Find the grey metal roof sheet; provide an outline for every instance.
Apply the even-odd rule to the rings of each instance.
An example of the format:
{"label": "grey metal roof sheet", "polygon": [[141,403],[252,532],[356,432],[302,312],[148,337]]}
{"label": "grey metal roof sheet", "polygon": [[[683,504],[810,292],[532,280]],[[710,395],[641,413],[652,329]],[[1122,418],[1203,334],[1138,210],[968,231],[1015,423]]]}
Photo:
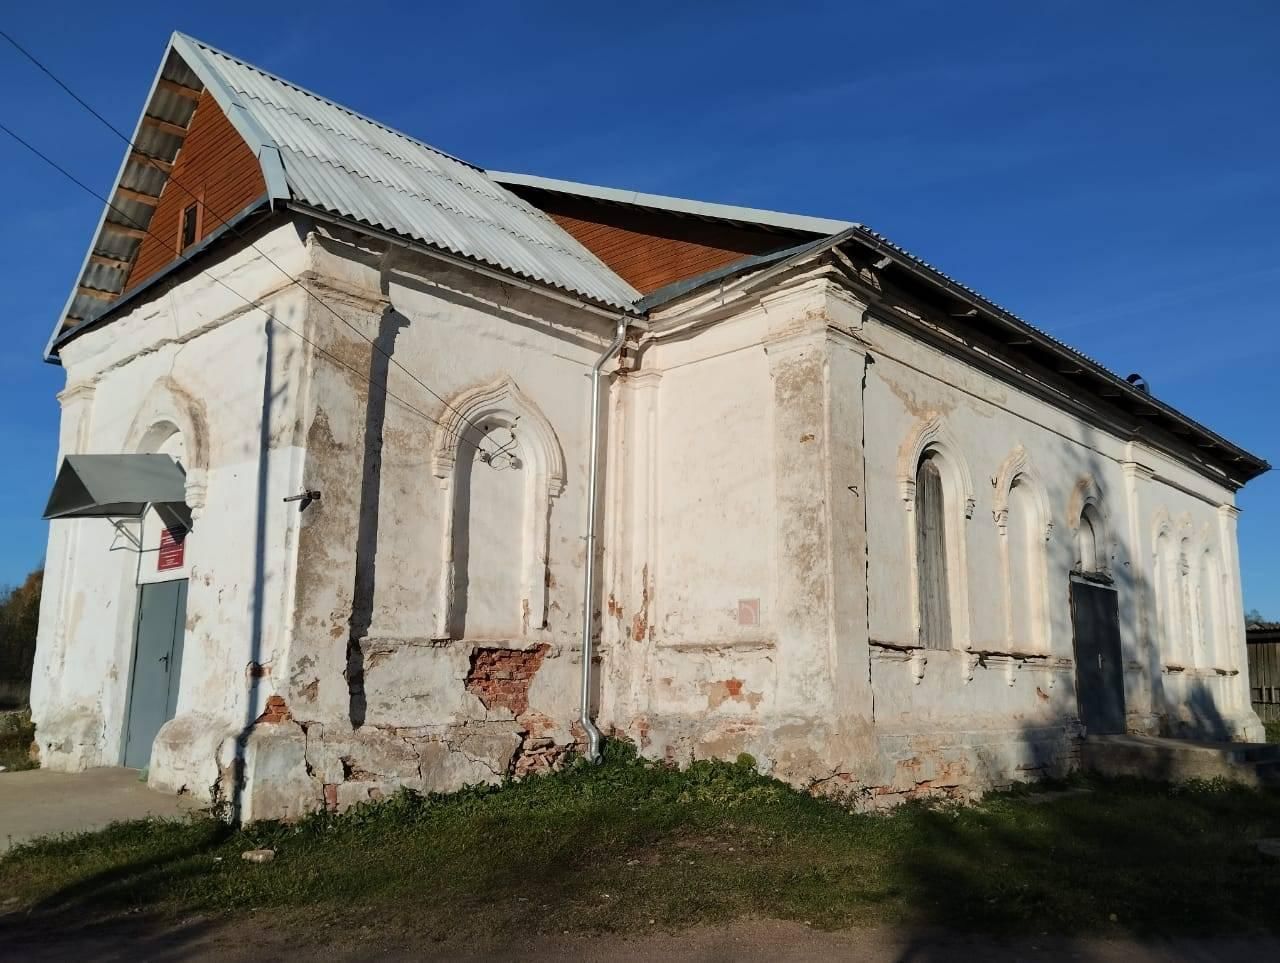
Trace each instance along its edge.
{"label": "grey metal roof sheet", "polygon": [[184,38],[202,54],[202,66],[191,65],[215,94],[218,88],[203,74],[210,69],[237,96],[238,105],[263,132],[269,144],[279,149],[292,199],[536,280],[613,307],[630,308],[640,294],[542,212],[492,180],[483,170],[197,41]]}

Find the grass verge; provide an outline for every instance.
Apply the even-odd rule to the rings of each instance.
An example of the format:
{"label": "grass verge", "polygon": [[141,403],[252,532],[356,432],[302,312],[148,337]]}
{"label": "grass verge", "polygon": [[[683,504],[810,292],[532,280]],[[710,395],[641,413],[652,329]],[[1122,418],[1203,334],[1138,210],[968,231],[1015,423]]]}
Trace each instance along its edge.
{"label": "grass verge", "polygon": [[30,751],[34,738],[34,730],[29,709],[10,712],[0,712],[0,767],[9,772],[37,768],[38,764],[31,758]]}
{"label": "grass verge", "polygon": [[[1081,783],[1088,791],[1043,798],[1043,787],[998,794],[970,807],[909,805],[884,815],[859,815],[756,775],[749,767],[702,762],[683,772],[637,761],[621,747],[610,746],[605,763],[507,786],[436,797],[401,796],[340,815],[319,815],[292,826],[258,824],[236,832],[212,821],[121,823],[101,832],[22,846],[0,860],[0,892],[17,898],[15,909],[47,918],[90,919],[139,910],[163,914],[230,913],[262,908],[315,934],[349,921],[406,928],[436,941],[491,939],[496,935],[577,930],[631,932],[754,916],[800,920],[827,928],[866,924],[920,924],[1000,932],[1182,934],[1260,932],[1279,926],[1280,872],[1251,846],[1259,836],[1280,836],[1277,796],[1220,784],[1175,788],[1139,783]],[[245,863],[242,851],[272,847],[277,859],[264,865]]]}

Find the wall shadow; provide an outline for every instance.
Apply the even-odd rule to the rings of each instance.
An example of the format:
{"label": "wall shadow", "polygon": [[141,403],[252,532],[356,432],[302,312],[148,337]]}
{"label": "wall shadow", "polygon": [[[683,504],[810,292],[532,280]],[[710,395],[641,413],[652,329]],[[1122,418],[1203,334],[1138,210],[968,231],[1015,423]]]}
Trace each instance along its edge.
{"label": "wall shadow", "polygon": [[447,629],[450,637],[456,639],[466,638],[466,626],[470,594],[471,550],[471,515],[472,481],[476,459],[483,437],[476,427],[467,424],[456,446],[456,456],[452,486],[451,565],[452,590],[448,598]]}
{"label": "wall shadow", "polygon": [[[1095,919],[1095,937],[1161,939],[1163,922],[1182,932],[1234,933],[1241,924],[1256,927],[1259,880],[1272,871],[1251,846],[1249,837],[1280,830],[1280,812],[1264,793],[1243,786],[1174,784],[1188,776],[1186,764],[1156,750],[1133,753],[1135,779],[1108,780],[1080,773],[1062,780],[1077,765],[1082,746],[1072,733],[1081,731],[1079,650],[1072,615],[1071,580],[1086,578],[1118,595],[1126,731],[1224,743],[1236,735],[1230,711],[1207,682],[1198,678],[1175,689],[1164,680],[1178,675],[1173,654],[1193,645],[1193,629],[1183,625],[1184,638],[1166,638],[1152,579],[1151,517],[1161,499],[1139,497],[1143,516],[1131,528],[1128,497],[1115,463],[1098,453],[1101,432],[1089,428],[1083,446],[1063,441],[1062,460],[1070,468],[1055,488],[1068,491],[1086,476],[1098,480],[1106,519],[1107,567],[1095,580],[1073,571],[1075,527],[1069,504],[1052,504],[1054,534],[1049,547],[1049,603],[1074,636],[1056,652],[1073,657],[1071,685],[1051,705],[1055,721],[1023,724],[1018,735],[1031,771],[1047,776],[958,813],[948,806],[913,805],[913,839],[897,868],[901,886],[910,894],[918,935],[906,942],[899,960],[956,959],[957,945],[938,934],[972,932],[1009,934],[1009,959],[1031,950],[1055,949],[1075,959],[1108,958],[1110,952],[1095,940],[1059,936],[1022,942],[1025,935],[1080,931],[1080,919]],[[1221,666],[1231,645],[1231,621],[1221,617],[1212,662]],[[1013,773],[978,772],[998,785]],[[1184,954],[1171,946],[1163,953],[1177,959]],[[1212,949],[1188,956],[1212,958]]]}
{"label": "wall shadow", "polygon": [[349,718],[353,729],[362,726],[366,717],[367,701],[364,685],[364,662],[361,644],[372,623],[380,514],[382,459],[390,370],[397,337],[410,323],[407,318],[389,306],[383,312],[370,356],[359,505],[354,580],[346,657],[346,673],[349,695]]}

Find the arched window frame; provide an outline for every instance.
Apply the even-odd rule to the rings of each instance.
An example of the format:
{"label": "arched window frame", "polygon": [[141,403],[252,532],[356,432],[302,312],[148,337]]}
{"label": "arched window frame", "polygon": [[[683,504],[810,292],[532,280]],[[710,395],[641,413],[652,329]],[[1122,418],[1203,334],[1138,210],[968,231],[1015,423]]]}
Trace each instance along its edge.
{"label": "arched window frame", "polygon": [[951,649],[966,648],[970,641],[966,540],[966,521],[972,518],[976,505],[971,477],[959,445],[941,417],[933,417],[918,424],[900,446],[898,469],[900,494],[906,507],[906,530],[910,576],[913,640],[919,641],[921,632],[918,542],[918,521],[915,510],[918,471],[923,460],[931,456],[938,466],[943,486],[947,581],[950,621]]}
{"label": "arched window frame", "polygon": [[500,419],[509,424],[518,424],[525,472],[524,528],[520,564],[522,598],[527,604],[523,627],[524,636],[544,627],[547,610],[547,571],[549,544],[549,524],[552,501],[564,491],[566,482],[565,461],[561,445],[548,419],[511,378],[505,377],[458,394],[447,403],[436,430],[432,451],[432,470],[439,482],[439,504],[442,523],[442,562],[433,636],[440,639],[449,638],[455,603],[454,524],[459,456],[464,445],[469,456],[473,454],[466,438],[469,429],[487,419]]}
{"label": "arched window frame", "polygon": [[202,515],[207,502],[209,459],[209,431],[203,404],[183,388],[171,377],[166,376],[157,381],[140,406],[126,434],[124,450],[136,452],[154,452],[174,433],[182,435],[185,452],[185,500],[194,524]]}
{"label": "arched window frame", "polygon": [[[1051,540],[1054,525],[1046,490],[1023,446],[1017,446],[1006,459],[994,479],[993,517],[999,533],[1003,582],[1005,589],[1005,634],[1008,645],[1029,641],[1035,649],[1047,651],[1052,645],[1048,572],[1047,543]],[[1029,580],[1032,593],[1030,606],[1033,637],[1028,640],[1016,639],[1013,614],[1015,606],[1013,568],[1016,557],[1008,535],[1011,494],[1015,486],[1026,489],[1035,511],[1030,526],[1035,537],[1031,549]]]}

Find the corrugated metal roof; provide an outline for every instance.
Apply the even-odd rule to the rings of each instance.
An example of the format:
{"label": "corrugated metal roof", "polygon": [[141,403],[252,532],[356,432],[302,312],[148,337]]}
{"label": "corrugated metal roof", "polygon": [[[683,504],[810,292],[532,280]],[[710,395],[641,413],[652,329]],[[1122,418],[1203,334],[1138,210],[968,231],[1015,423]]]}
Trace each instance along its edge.
{"label": "corrugated metal roof", "polygon": [[132,137],[139,152],[127,152],[78,277],[45,352],[50,358],[64,330],[94,321],[113,305],[98,294],[121,295],[141,240],[110,225],[147,230],[155,207],[127,196],[129,191],[158,197],[168,180],[167,167],[178,155],[183,138],[143,121],[148,117],[186,128],[195,108],[195,100],[168,86],[175,84],[197,93],[207,89],[260,160],[271,200],[291,201],[371,226],[548,285],[607,307],[630,310],[641,295],[545,214],[490,178],[484,171],[185,35],[174,33]]}
{"label": "corrugated metal roof", "polygon": [[202,43],[185,38],[202,56],[202,65],[191,65],[216,95],[219,87],[203,74],[209,69],[235,94],[239,106],[264,133],[266,141],[279,149],[285,176],[293,200],[414,239],[614,307],[629,308],[641,295],[546,215],[501,186],[480,169]]}

